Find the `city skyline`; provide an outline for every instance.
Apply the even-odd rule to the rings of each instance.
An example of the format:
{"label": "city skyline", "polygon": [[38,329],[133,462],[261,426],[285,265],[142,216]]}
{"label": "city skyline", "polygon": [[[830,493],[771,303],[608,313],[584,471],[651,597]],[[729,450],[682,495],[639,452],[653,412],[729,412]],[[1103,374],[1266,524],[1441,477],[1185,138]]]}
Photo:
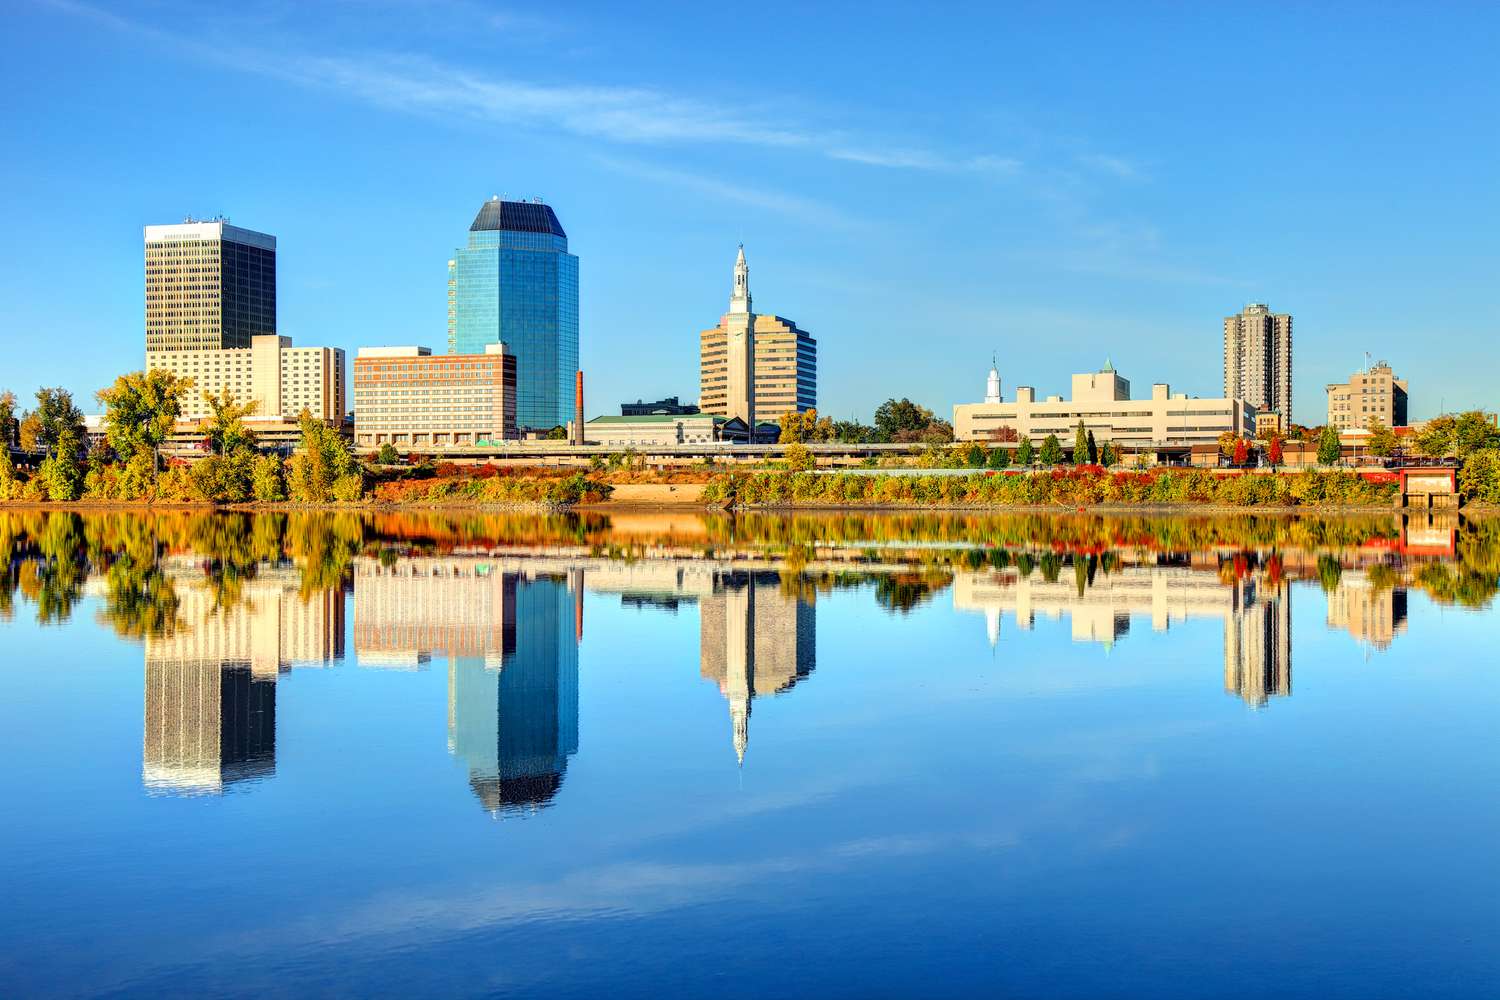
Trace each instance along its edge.
{"label": "city skyline", "polygon": [[[1170,19],[1099,8],[1091,18],[997,12],[976,15],[954,53],[933,43],[952,23],[911,30],[906,18],[876,7],[866,17],[868,53],[858,62],[834,45],[837,17],[810,11],[790,44],[772,11],[695,11],[674,29],[673,52],[734,31],[749,44],[772,38],[821,67],[799,83],[692,80],[621,15],[603,9],[577,25],[554,15],[544,31],[516,31],[455,4],[443,19],[392,9],[364,21],[339,12],[318,20],[276,10],[213,14],[173,4],[133,14],[62,2],[19,7],[4,15],[15,45],[4,72],[19,93],[66,49],[81,69],[6,115],[14,133],[29,136],[7,168],[8,257],[7,384],[24,397],[35,385],[60,383],[81,399],[140,362],[122,340],[140,310],[138,227],[221,211],[243,226],[278,236],[278,331],[298,343],[342,347],[441,340],[442,265],[454,250],[453,223],[494,193],[559,205],[586,270],[580,301],[581,367],[591,373],[589,416],[607,412],[604,401],[682,394],[693,382],[692,356],[664,343],[690,334],[721,301],[723,247],[742,240],[757,248],[758,277],[783,311],[816,331],[824,349],[820,412],[865,416],[886,396],[908,396],[938,411],[970,396],[971,369],[998,351],[1001,371],[1055,372],[1058,381],[1104,355],[1201,396],[1218,394],[1219,319],[1252,301],[1268,301],[1298,317],[1296,412],[1320,413],[1325,383],[1345,376],[1365,350],[1390,359],[1420,388],[1410,418],[1488,404],[1495,362],[1466,358],[1466,345],[1492,337],[1500,317],[1486,292],[1496,255],[1477,221],[1493,208],[1493,137],[1459,126],[1478,115],[1488,11],[1439,18],[1396,14],[1399,28],[1359,39],[1362,61],[1335,69],[1315,52],[1351,44],[1345,17],[1322,11],[1212,17],[1177,10]],[[1285,52],[1290,73],[1251,79],[1201,58],[1224,33]],[[938,93],[954,95],[936,121],[868,69],[897,54]],[[1274,166],[1209,156],[1203,135],[1260,130],[1279,148]],[[61,302],[40,296],[49,266],[87,226],[89,266]],[[1005,66],[968,57],[980,38],[1033,39]],[[1394,57],[1448,101],[1425,102],[1377,68]],[[1144,108],[1184,77],[1196,82],[1170,122]],[[1041,71],[1062,51],[1094,70],[1073,82]],[[48,343],[60,332],[81,347],[79,363],[61,371]],[[941,342],[896,367],[877,364],[913,337]],[[83,218],[77,192],[108,189],[112,195]],[[133,93],[129,111],[109,111],[97,96]],[[407,64],[392,58],[387,38],[411,38]],[[478,152],[467,160],[428,155],[448,145]],[[192,115],[191,135],[162,130],[181,115]],[[642,335],[664,341],[663,351],[638,350]],[[82,135],[111,155],[83,156]],[[1417,337],[1437,350],[1402,350]]]}

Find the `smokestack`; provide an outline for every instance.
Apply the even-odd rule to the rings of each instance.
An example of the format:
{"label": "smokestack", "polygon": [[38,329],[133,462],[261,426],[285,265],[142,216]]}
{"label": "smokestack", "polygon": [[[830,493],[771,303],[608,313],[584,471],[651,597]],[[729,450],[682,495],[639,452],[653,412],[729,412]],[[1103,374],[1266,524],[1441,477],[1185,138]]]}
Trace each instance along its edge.
{"label": "smokestack", "polygon": [[584,402],[583,371],[577,370],[575,377],[575,404],[573,444],[580,445],[585,444],[584,421]]}

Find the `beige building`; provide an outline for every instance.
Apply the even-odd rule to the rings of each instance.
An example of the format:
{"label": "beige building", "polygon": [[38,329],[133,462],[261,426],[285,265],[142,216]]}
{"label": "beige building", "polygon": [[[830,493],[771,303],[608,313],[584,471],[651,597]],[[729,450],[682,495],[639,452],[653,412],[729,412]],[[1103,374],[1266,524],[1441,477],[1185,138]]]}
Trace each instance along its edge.
{"label": "beige building", "polygon": [[355,441],[359,448],[378,449],[384,444],[421,450],[471,446],[484,441],[512,440],[517,437],[516,415],[517,357],[506,350],[504,343],[489,344],[482,355],[432,355],[430,348],[416,346],[359,348],[354,365]]}
{"label": "beige building", "polygon": [[[1098,372],[1072,375],[1072,399],[1051,396],[1039,401],[1032,386],[1017,387],[1015,401],[959,404],[953,408],[956,441],[987,441],[1029,438],[1035,445],[1054,434],[1065,448],[1071,447],[1079,420],[1100,444],[1110,440],[1115,446],[1136,450],[1213,443],[1226,431],[1242,436],[1254,434],[1255,416],[1253,408],[1240,399],[1206,399],[1171,393],[1169,384],[1153,384],[1150,399],[1132,400],[1129,383],[1108,363]],[[992,373],[987,395],[998,396],[998,376]]]}
{"label": "beige building", "polygon": [[1408,426],[1408,384],[1406,380],[1396,378],[1389,363],[1382,360],[1366,370],[1353,373],[1347,382],[1327,384],[1327,424],[1342,430],[1364,429],[1375,419],[1387,427]]}
{"label": "beige building", "polygon": [[202,393],[228,389],[240,401],[254,400],[259,404],[255,417],[261,420],[296,419],[305,408],[318,420],[341,423],[347,411],[347,374],[344,350],[324,347],[293,347],[290,337],[266,335],[252,337],[248,346],[242,348],[147,351],[146,366],[194,379],[195,389],[183,400],[182,419],[196,421],[210,415]]}
{"label": "beige building", "polygon": [[204,222],[190,220],[178,225],[148,226],[144,229],[145,257],[145,320],[147,352],[249,348],[253,337],[276,333],[276,237],[229,225],[224,219]]}
{"label": "beige building", "polygon": [[1265,409],[1257,409],[1255,416],[1255,432],[1257,436],[1265,438],[1284,435],[1286,431],[1286,425],[1279,412]]}
{"label": "beige building", "polygon": [[792,321],[778,316],[754,314],[748,284],[748,269],[741,246],[734,269],[734,285],[729,308],[716,327],[700,332],[700,408],[704,413],[739,418],[749,424],[778,421],[783,412],[803,412],[816,407],[816,341]]}
{"label": "beige building", "polygon": [[1274,314],[1265,304],[1254,303],[1247,306],[1242,313],[1224,318],[1223,324],[1224,397],[1245,400],[1252,408],[1278,411],[1286,424],[1292,423],[1292,317],[1288,314]]}

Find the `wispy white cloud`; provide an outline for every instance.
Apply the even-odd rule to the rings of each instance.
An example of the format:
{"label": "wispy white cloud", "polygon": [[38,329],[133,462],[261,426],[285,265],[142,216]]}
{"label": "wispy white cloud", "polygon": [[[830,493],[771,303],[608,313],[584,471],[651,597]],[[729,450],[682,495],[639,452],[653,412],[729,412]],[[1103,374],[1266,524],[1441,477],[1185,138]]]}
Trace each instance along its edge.
{"label": "wispy white cloud", "polygon": [[1090,153],[1079,156],[1079,162],[1085,166],[1123,180],[1145,180],[1144,171],[1135,163],[1123,157],[1098,153]]}
{"label": "wispy white cloud", "polygon": [[[158,43],[178,52],[245,72],[277,78],[306,87],[333,91],[383,108],[417,114],[440,114],[628,144],[725,143],[811,153],[832,159],[888,169],[1000,175],[1017,172],[1023,165],[1015,158],[988,153],[955,152],[885,141],[885,137],[858,134],[781,109],[745,110],[697,96],[686,96],[653,87],[594,84],[549,84],[489,75],[430,59],[379,52],[314,53],[279,44],[274,50],[249,44],[204,43],[193,37],[173,34],[76,0],[44,0],[48,6]],[[484,22],[495,30],[523,30],[528,21],[511,15],[495,15]]]}
{"label": "wispy white cloud", "polygon": [[600,155],[594,158],[600,165],[613,172],[629,175],[675,189],[689,191],[712,198],[798,218],[821,225],[850,229],[863,228],[866,223],[823,203],[807,198],[731,182],[709,175],[659,166],[633,159]]}

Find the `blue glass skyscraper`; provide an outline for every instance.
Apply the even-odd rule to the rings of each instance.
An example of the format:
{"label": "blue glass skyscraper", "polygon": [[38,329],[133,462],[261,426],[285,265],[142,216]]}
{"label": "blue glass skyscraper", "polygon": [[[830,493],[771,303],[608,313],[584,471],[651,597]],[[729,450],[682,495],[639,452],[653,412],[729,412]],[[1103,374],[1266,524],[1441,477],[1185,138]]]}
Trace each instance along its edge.
{"label": "blue glass skyscraper", "polygon": [[568,252],[567,236],[552,208],[539,202],[511,202],[496,198],[484,203],[469,230],[467,246],[457,249],[449,265],[448,310],[449,353],[480,354],[488,343],[504,342],[517,358],[517,424],[521,429],[548,430],[574,418],[575,373],[578,367],[578,258]]}

